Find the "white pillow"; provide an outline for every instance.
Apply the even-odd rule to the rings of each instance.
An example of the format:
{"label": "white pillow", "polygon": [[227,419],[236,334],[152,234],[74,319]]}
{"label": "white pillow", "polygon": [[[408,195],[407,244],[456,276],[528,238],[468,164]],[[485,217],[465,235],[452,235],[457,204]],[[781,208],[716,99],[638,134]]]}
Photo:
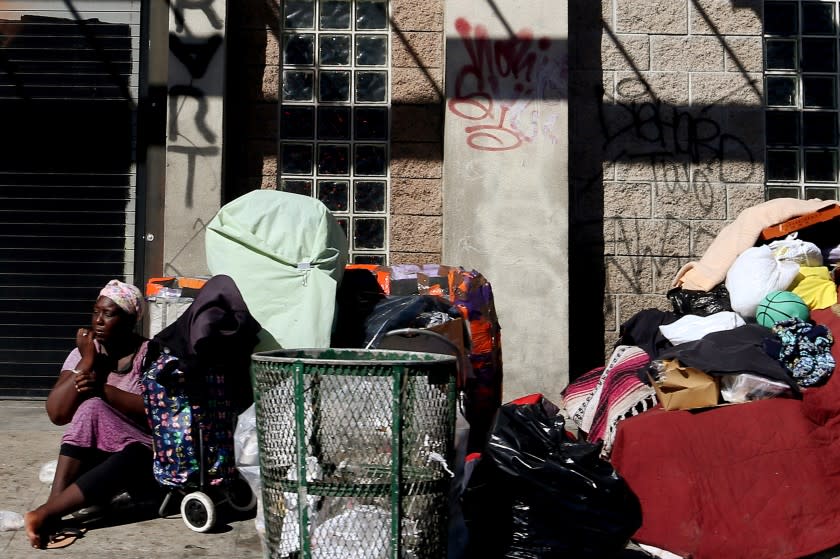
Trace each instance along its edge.
{"label": "white pillow", "polygon": [[743,317],[754,317],[759,303],[770,292],[776,290],[787,290],[799,272],[799,264],[788,260],[780,261],[775,258],[769,246],[765,245],[758,247],[752,247],[740,254],[727,272],[725,284],[730,296],[730,301],[732,309]]}

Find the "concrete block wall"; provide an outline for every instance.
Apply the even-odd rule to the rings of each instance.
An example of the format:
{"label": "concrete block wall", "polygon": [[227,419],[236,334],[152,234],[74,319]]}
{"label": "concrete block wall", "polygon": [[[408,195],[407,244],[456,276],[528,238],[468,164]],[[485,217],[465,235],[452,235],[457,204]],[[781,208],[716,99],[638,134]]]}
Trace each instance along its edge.
{"label": "concrete block wall", "polygon": [[[585,325],[579,341],[587,341],[590,349],[572,363],[574,377],[610,354],[617,337],[620,325],[640,310],[652,307],[671,310],[665,295],[677,270],[684,263],[699,258],[720,229],[743,209],[764,200],[764,131],[762,107],[762,0],[735,2],[727,0],[603,0],[600,5],[582,0],[570,1],[570,67],[571,291],[573,304],[570,323]],[[603,347],[592,337],[601,318],[604,332]],[[603,293],[603,309],[593,309],[590,302],[598,300],[599,291]]]}
{"label": "concrete block wall", "polygon": [[[389,246],[391,263],[410,262],[439,262],[441,257],[442,220],[443,96],[443,0],[390,0],[392,32],[391,53],[391,118],[390,175],[391,181]],[[242,0],[229,6],[229,78],[227,84],[227,123],[230,141],[227,145],[225,199],[229,201],[253,189],[278,187],[278,131],[282,66],[281,57],[282,31],[281,2],[270,0]]]}
{"label": "concrete block wall", "polygon": [[443,22],[444,0],[390,0],[392,30],[391,53],[391,126],[390,165],[391,187],[390,210],[390,263],[441,262],[443,222],[442,211],[443,111],[443,80],[444,58]]}

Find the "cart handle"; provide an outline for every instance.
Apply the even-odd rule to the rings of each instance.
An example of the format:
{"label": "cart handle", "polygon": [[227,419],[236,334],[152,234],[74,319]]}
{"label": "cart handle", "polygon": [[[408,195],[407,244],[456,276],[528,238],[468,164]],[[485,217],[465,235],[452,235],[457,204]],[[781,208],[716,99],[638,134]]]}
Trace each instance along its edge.
{"label": "cart handle", "polygon": [[427,329],[409,328],[401,328],[386,332],[382,337],[382,339],[395,336],[409,337],[424,336],[430,337],[442,342],[451,348],[456,359],[457,372],[456,376],[458,391],[463,390],[466,382],[466,373],[467,369],[465,361],[466,357],[459,347],[448,338],[436,332]]}

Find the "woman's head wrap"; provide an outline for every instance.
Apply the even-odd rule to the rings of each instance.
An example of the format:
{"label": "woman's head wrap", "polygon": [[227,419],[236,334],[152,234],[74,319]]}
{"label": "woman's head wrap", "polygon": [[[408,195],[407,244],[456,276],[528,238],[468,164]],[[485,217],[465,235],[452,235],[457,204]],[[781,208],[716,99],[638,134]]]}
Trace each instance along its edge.
{"label": "woman's head wrap", "polygon": [[134,316],[138,319],[141,318],[143,309],[142,304],[143,297],[139,289],[134,285],[122,282],[116,279],[112,279],[100,292],[99,295],[109,298],[111,300],[127,313]]}

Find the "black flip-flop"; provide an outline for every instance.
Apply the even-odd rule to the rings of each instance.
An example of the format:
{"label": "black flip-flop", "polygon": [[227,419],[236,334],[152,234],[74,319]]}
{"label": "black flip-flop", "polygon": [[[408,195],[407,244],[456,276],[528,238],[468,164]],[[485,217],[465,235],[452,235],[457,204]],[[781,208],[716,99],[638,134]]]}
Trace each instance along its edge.
{"label": "black flip-flop", "polygon": [[84,537],[86,530],[85,528],[65,527],[54,533],[49,536],[44,549],[58,549],[67,547],[73,543],[78,539]]}

